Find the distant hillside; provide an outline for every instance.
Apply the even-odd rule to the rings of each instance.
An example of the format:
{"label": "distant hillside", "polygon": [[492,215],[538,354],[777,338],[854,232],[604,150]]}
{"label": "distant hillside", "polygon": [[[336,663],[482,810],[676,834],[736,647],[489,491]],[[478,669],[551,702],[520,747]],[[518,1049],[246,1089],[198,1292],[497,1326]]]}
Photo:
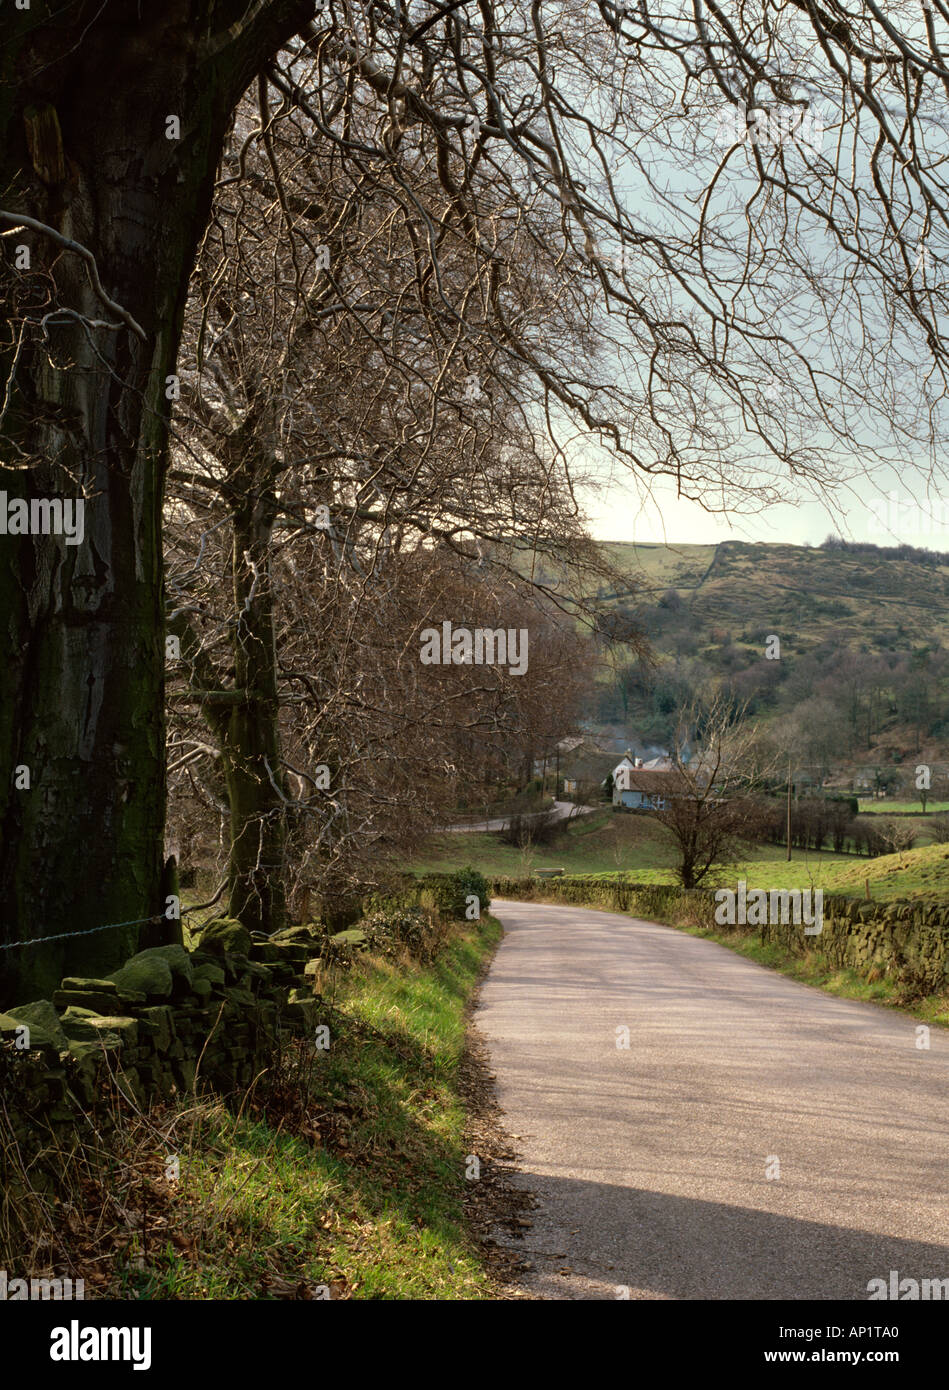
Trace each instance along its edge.
{"label": "distant hillside", "polygon": [[[603,674],[591,722],[600,729],[625,732],[650,743],[668,743],[678,710],[691,694],[722,680],[766,722],[796,718],[801,727],[802,759],[817,764],[818,780],[826,780],[831,766],[895,764],[913,754],[944,760],[949,754],[949,555],[906,547],[890,548],[829,542],[817,547],[728,541],[715,546],[609,543],[603,547],[630,584],[600,591],[604,629],[620,636],[627,623],[647,633],[659,663],[652,677],[615,659],[613,674]],[[780,638],[780,660],[766,659],[766,638]]]}
{"label": "distant hillside", "polygon": [[642,580],[640,598],[657,600],[670,588],[676,589],[690,613],[707,629],[723,626],[753,639],[775,631],[804,651],[831,636],[858,650],[863,644],[880,651],[908,642],[949,644],[949,554],[868,546],[818,547],[728,541],[714,546],[611,543],[604,547],[618,568]]}

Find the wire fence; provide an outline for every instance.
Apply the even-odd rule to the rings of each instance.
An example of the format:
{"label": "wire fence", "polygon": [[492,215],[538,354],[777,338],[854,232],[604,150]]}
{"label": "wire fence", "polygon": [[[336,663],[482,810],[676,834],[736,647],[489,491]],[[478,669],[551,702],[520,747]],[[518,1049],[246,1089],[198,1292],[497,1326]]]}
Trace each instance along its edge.
{"label": "wire fence", "polygon": [[[6,951],[30,946],[41,945],[60,940],[95,934],[103,931],[138,925],[154,924],[170,920],[163,912],[141,919],[132,919],[127,921],[104,925],[94,928],[70,932],[59,933],[43,937],[0,944],[0,951]],[[184,916],[198,909],[192,908],[183,908],[180,916]]]}

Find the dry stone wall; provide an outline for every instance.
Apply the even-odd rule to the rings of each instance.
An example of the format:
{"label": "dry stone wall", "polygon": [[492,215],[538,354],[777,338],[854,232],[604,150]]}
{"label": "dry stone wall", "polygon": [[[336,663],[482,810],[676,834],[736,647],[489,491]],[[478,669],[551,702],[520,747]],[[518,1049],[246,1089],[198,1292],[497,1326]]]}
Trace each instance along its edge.
{"label": "dry stone wall", "polygon": [[107,1120],[115,1089],[143,1108],[153,1099],[191,1092],[198,1077],[203,1087],[223,1095],[245,1089],[272,1061],[285,1039],[314,1037],[323,1011],[319,989],[323,968],[347,963],[363,948],[385,953],[398,945],[421,952],[441,921],[469,918],[472,901],[488,910],[487,880],[469,868],[452,874],[407,876],[363,902],[360,928],[331,933],[323,923],[290,927],[271,936],[251,935],[239,921],[222,916],[207,923],[192,950],[175,943],[142,950],[105,978],[65,977],[49,999],[35,1000],[0,1011],[0,1087],[16,1137],[35,1135],[37,1120],[73,1128],[85,1116],[99,1124]]}
{"label": "dry stone wall", "polygon": [[43,1116],[52,1124],[75,1124],[78,1112],[95,1115],[114,1086],[141,1106],[151,1099],[192,1090],[197,1071],[210,1088],[225,1094],[248,1085],[285,1038],[313,1033],[321,1005],[314,987],[330,938],[307,926],[293,927],[265,940],[255,940],[238,921],[222,917],[207,924],[194,951],[174,944],[140,951],[112,975],[99,979],[66,977],[51,998],[11,1007],[0,1015],[0,1040],[6,1041],[6,1077],[17,1075],[16,1108],[24,1128]]}

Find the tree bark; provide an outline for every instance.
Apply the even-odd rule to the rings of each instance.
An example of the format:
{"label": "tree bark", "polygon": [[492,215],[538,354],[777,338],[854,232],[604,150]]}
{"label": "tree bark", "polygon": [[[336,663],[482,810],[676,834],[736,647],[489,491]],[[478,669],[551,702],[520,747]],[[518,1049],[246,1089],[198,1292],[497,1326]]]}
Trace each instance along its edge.
{"label": "tree bark", "polygon": [[[62,536],[0,536],[0,598],[4,643],[0,677],[0,944],[150,918],[160,913],[164,803],[162,508],[168,415],[166,380],[174,371],[183,307],[197,242],[207,221],[216,170],[232,108],[260,65],[312,14],[312,5],[290,0],[248,6],[245,0],[141,6],[121,0],[78,0],[53,15],[46,5],[8,13],[0,59],[0,185],[4,209],[39,220],[92,252],[104,292],[144,329],[90,327],[75,318],[120,322],[94,287],[84,260],[39,231],[3,237],[0,268],[7,327],[0,345],[0,406],[8,404],[0,429],[0,488],[12,497],[86,497],[83,542],[67,548]],[[95,973],[114,967],[139,941],[135,925],[0,953],[4,1002],[47,994],[64,973]],[[38,320],[57,305],[74,313],[53,315],[44,341]],[[14,251],[29,246],[31,269],[15,269]],[[29,767],[30,789],[14,786],[17,766]],[[180,138],[166,138],[172,115],[180,121]]]}

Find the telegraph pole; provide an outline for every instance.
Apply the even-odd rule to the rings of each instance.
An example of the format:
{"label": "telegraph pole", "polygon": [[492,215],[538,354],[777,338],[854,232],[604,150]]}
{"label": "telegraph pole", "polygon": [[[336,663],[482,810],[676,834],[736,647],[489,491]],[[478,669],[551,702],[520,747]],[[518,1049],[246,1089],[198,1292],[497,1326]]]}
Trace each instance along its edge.
{"label": "telegraph pole", "polygon": [[791,759],[789,753],[788,766],[787,793],[787,817],[786,821],[787,829],[787,836],[786,859],[789,863],[792,857],[791,846]]}

